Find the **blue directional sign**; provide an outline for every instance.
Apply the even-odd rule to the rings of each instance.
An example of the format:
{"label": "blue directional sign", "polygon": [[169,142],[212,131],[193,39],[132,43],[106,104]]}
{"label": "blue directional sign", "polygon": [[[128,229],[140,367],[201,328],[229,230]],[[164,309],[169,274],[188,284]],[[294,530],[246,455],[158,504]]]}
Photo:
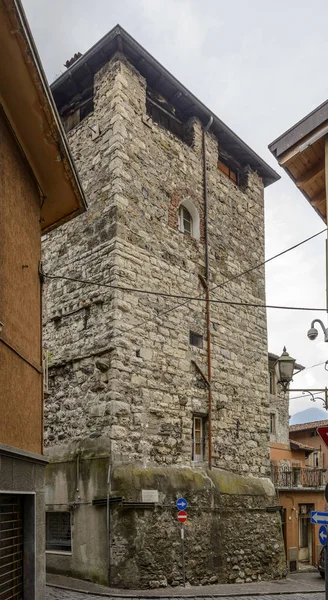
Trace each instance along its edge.
{"label": "blue directional sign", "polygon": [[328,512],[323,512],[311,511],[310,515],[311,523],[315,524],[319,524],[328,525]]}
{"label": "blue directional sign", "polygon": [[[176,502],[176,506],[180,512],[180,510],[185,510],[188,506],[188,502],[183,498],[181,496]],[[328,517],[328,514],[327,515]]]}
{"label": "blue directional sign", "polygon": [[319,543],[320,541],[321,545],[326,546],[327,544],[327,537],[328,537],[327,533],[327,529],[325,525],[321,525],[320,529],[319,530]]}

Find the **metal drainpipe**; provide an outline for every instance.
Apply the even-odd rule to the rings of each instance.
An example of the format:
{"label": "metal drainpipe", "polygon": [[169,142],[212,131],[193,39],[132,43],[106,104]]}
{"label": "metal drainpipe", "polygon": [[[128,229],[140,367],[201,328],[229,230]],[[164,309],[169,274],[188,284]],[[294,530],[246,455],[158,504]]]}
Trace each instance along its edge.
{"label": "metal drainpipe", "polygon": [[110,587],[111,581],[111,544],[110,525],[111,527],[110,518],[110,503],[109,503],[111,487],[111,467],[110,464],[108,468],[107,485],[107,496],[106,509],[107,515],[106,513],[107,535],[107,549],[108,555],[107,560],[108,560],[107,564],[108,570],[108,587]]}
{"label": "metal drainpipe", "polygon": [[206,313],[207,335],[207,357],[208,375],[207,375],[209,384],[208,387],[208,466],[210,470],[212,467],[212,400],[211,377],[211,341],[210,318],[210,306],[209,283],[210,278],[209,265],[209,251],[208,228],[208,208],[207,185],[207,165],[206,142],[206,134],[209,130],[213,122],[213,116],[211,116],[207,124],[202,131],[203,159],[203,175],[204,197],[204,214],[205,236],[205,260],[206,282]]}
{"label": "metal drainpipe", "polygon": [[[40,362],[42,371],[41,374],[41,434],[40,438],[41,454],[44,455],[44,406],[45,402],[44,385],[44,372],[43,359],[44,361],[43,352],[43,286],[44,280],[41,259],[39,262],[39,269],[40,291]],[[40,250],[41,253],[41,247]]]}

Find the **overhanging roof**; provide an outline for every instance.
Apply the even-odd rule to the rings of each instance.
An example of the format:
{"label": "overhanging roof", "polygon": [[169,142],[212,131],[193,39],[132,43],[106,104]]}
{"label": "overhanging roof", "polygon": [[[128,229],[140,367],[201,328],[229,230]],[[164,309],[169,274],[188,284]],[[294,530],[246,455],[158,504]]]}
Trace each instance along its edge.
{"label": "overhanging roof", "polygon": [[316,429],[319,427],[324,427],[328,426],[328,420],[322,420],[320,421],[316,421],[299,424],[291,425],[289,428],[290,433],[296,432],[299,431],[303,431],[307,430]]}
{"label": "overhanging roof", "polygon": [[41,215],[41,229],[44,233],[84,211],[86,207],[86,203],[81,185],[78,178],[58,113],[51,94],[20,0],[0,0],[0,103],[17,142],[26,158],[39,188],[42,206]]}
{"label": "overhanging roof", "polygon": [[297,123],[269,145],[270,150],[300,190],[323,220],[327,223],[326,204],[325,165],[325,139],[328,134],[328,101],[326,101]]}
{"label": "overhanging roof", "polygon": [[172,75],[130,35],[118,24],[88,51],[83,55],[50,86],[59,110],[69,102],[74,96],[93,85],[94,74],[118,51],[124,52],[128,59],[147,80],[148,84],[170,101],[184,114],[197,117],[206,125],[210,117],[213,116],[213,124],[211,130],[216,136],[224,148],[242,164],[248,165],[262,177],[265,187],[278,180],[280,176],[226,125],[216,116]]}
{"label": "overhanging roof", "polygon": [[303,450],[307,453],[310,454],[315,451],[315,448],[309,446],[302,443],[296,441],[290,438],[289,440],[290,444],[290,448],[296,450]]}

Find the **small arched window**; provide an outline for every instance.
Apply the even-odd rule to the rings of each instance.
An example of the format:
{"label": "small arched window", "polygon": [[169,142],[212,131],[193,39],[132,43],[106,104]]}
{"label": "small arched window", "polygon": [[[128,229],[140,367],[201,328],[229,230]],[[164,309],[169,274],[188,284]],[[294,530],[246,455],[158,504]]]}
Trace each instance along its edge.
{"label": "small arched window", "polygon": [[179,211],[179,230],[184,233],[191,236],[193,235],[193,221],[192,217],[190,213],[185,206],[181,205],[180,204]]}
{"label": "small arched window", "polygon": [[178,225],[179,231],[194,238],[198,241],[200,238],[200,225],[199,216],[198,212],[196,208],[189,198],[185,198],[180,204],[178,208]]}

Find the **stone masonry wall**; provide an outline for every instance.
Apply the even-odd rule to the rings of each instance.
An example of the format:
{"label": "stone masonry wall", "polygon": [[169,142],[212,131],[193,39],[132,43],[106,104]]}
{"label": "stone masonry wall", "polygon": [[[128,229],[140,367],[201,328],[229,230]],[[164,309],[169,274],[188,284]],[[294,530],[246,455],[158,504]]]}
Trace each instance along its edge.
{"label": "stone masonry wall", "polygon": [[[213,471],[207,470],[208,430],[203,464],[192,465],[192,415],[208,415],[208,388],[192,360],[207,374],[206,306],[200,276],[205,277],[203,201],[202,130],[200,121],[191,117],[187,129],[194,134],[192,147],[154,123],[146,113],[146,80],[118,53],[94,77],[94,111],[69,133],[68,138],[88,200],[89,212],[48,235],[43,247],[43,264],[46,276],[44,287],[45,340],[49,359],[50,394],[45,405],[45,440],[51,463],[47,470],[48,510],[73,510],[73,540],[71,557],[48,555],[48,569],[106,582],[107,575],[105,519],[104,507],[92,505],[93,500],[107,497],[107,473],[103,466],[105,456],[113,471],[112,494],[123,498],[123,504],[113,509],[111,532],[112,586],[141,587],[181,583],[175,504],[177,496],[186,493],[191,504],[187,574],[189,582],[241,581],[282,576],[285,567],[279,514],[265,509],[276,504],[274,488],[269,479],[269,409],[265,309],[229,304],[233,302],[265,303],[263,268],[226,282],[264,259],[263,184],[258,176],[245,167],[243,187],[238,187],[217,169],[218,142],[210,132],[206,137],[208,155],[209,241],[210,284],[213,288],[211,308]],[[199,241],[178,231],[178,206],[185,200],[192,202],[200,217]],[[155,510],[124,508],[124,501],[142,502],[142,490],[157,490],[161,500]],[[189,331],[204,335],[203,349],[189,345]],[[81,466],[82,483],[74,486],[69,476],[75,464]],[[99,136],[92,135],[92,125],[99,125]],[[99,282],[99,287],[73,280]]]}
{"label": "stone masonry wall", "polygon": [[[113,460],[137,460],[161,464],[191,464],[191,421],[193,413],[207,414],[207,388],[190,360],[194,358],[206,373],[205,303],[194,301],[177,308],[178,300],[81,284],[63,280],[46,280],[45,336],[49,353],[52,393],[46,404],[46,442],[51,445],[102,433],[110,435]],[[180,233],[171,216],[179,201],[189,197],[199,209],[202,217],[203,185],[200,123],[193,119],[194,146],[190,147],[156,124],[145,113],[146,81],[119,54],[96,74],[94,85],[95,111],[69,134],[69,140],[89,202],[89,212],[50,235],[44,245],[44,268],[46,273],[86,279],[114,285],[186,296],[205,295],[198,275],[205,275],[203,234],[199,242]],[[237,472],[266,476],[269,471],[266,322],[264,309],[211,303],[211,316],[213,388],[213,464]],[[211,285],[218,286],[212,297],[223,301],[264,302],[264,271],[259,269],[222,287],[225,281],[261,261],[264,254],[263,207],[263,186],[258,176],[250,171],[245,189],[239,188],[217,169],[217,140],[208,133],[209,234]],[[189,345],[189,329],[204,335],[204,349],[198,349]],[[89,124],[99,123],[100,135],[93,141]]]}

